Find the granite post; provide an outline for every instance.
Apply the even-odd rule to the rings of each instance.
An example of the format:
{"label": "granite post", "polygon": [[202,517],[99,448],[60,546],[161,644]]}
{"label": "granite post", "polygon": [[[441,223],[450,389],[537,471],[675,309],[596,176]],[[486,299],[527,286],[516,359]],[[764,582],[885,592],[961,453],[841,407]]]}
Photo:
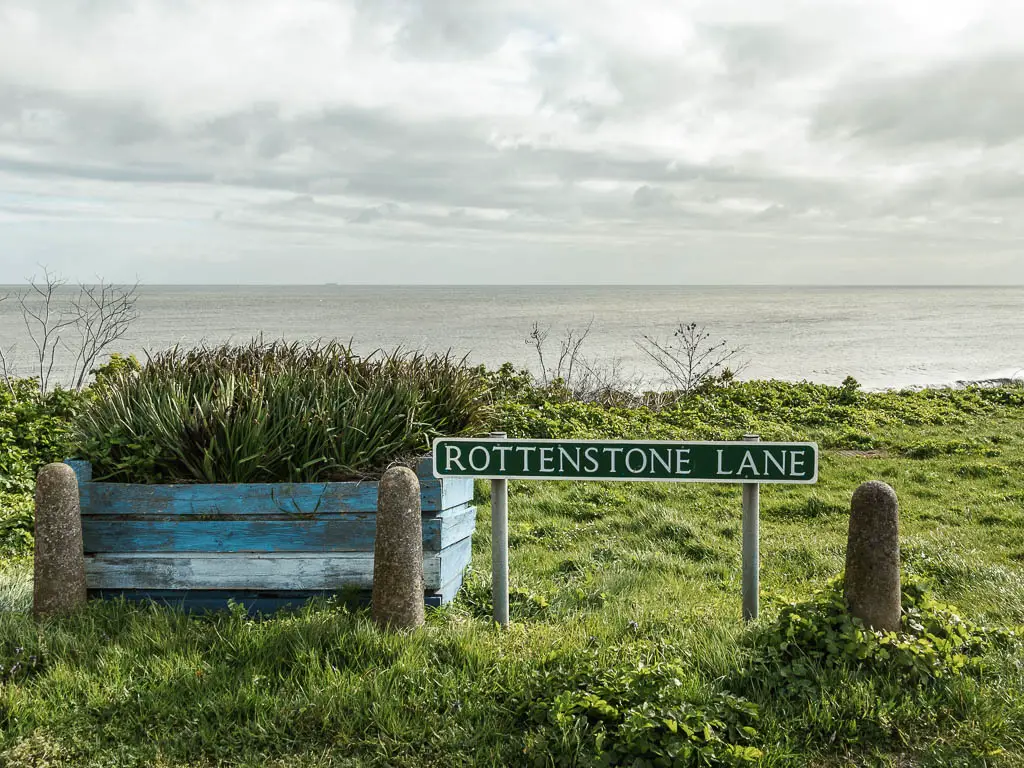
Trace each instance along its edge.
{"label": "granite post", "polygon": [[851,615],[862,620],[869,628],[884,631],[899,631],[901,624],[900,560],[898,536],[898,501],[894,490],[884,482],[870,481],[859,486],[852,495],[847,548],[844,593]]}
{"label": "granite post", "polygon": [[424,625],[423,555],[420,486],[416,473],[405,467],[392,467],[385,472],[379,483],[374,556],[372,598],[372,617],[379,627],[389,629],[411,629]]}
{"label": "granite post", "polygon": [[35,546],[33,600],[33,613],[38,618],[72,612],[86,603],[86,583],[78,485],[76,474],[70,466],[62,463],[52,463],[43,467],[38,474],[35,495]]}

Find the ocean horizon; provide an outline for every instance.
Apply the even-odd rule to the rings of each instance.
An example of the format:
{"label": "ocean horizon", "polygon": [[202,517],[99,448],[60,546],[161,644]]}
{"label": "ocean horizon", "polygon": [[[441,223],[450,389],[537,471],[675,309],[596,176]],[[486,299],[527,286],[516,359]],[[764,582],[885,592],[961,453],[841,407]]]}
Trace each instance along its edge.
{"label": "ocean horizon", "polygon": [[[535,321],[548,332],[548,355],[555,354],[566,329],[591,329],[580,351],[592,366],[617,366],[624,375],[654,389],[666,383],[637,344],[646,335],[666,341],[677,324],[692,322],[705,326],[713,339],[742,349],[742,378],[772,378],[837,383],[850,374],[868,389],[953,385],[959,382],[1024,377],[1024,286],[599,285],[398,285],[325,283],[318,285],[139,285],[138,318],[115,351],[142,356],[175,346],[245,342],[256,336],[291,340],[338,339],[351,342],[359,353],[398,346],[432,352],[449,351],[492,367],[507,362],[538,371],[536,353],[525,341]],[[11,350],[16,375],[32,375],[32,345],[15,301],[0,302],[0,345]],[[71,369],[59,357],[53,373],[59,382]],[[14,292],[26,286],[4,286],[0,294]]]}

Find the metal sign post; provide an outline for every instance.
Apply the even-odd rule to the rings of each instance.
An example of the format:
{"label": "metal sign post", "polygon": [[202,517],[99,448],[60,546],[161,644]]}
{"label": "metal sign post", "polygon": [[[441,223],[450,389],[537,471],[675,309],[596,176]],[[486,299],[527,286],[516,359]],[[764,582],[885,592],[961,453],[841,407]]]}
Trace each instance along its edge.
{"label": "metal sign post", "polygon": [[[743,618],[748,621],[756,619],[759,613],[759,483],[749,482],[742,485],[742,604]],[[745,441],[758,442],[761,437],[752,434],[743,436]]]}
{"label": "metal sign post", "polygon": [[[509,625],[509,579],[508,556],[508,479],[491,479],[492,557],[492,596],[494,621],[504,628]],[[490,437],[494,439],[506,439],[506,432],[491,432]]]}

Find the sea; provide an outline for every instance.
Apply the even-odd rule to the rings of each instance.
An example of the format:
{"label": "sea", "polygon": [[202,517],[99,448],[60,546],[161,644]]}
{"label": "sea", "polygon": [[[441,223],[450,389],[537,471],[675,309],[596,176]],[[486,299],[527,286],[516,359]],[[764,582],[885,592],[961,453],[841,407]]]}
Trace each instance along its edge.
{"label": "sea", "polygon": [[[548,363],[557,358],[560,343],[568,332],[587,334],[578,352],[590,366],[610,370],[651,389],[666,386],[665,376],[644,350],[644,337],[669,345],[678,326],[693,322],[706,329],[709,341],[739,351],[733,361],[742,378],[772,378],[837,383],[852,375],[867,389],[957,385],[964,382],[1024,378],[1024,287],[790,287],[618,286],[142,286],[138,290],[138,317],[116,349],[141,357],[172,347],[248,342],[254,337],[292,340],[341,339],[363,353],[396,347],[466,356],[470,362],[496,366],[506,361],[539,374],[537,349],[527,340],[535,326],[547,336],[543,350]],[[35,350],[15,300],[0,301],[0,343],[19,375],[33,375]],[[53,380],[66,381],[72,370],[74,334],[66,330],[58,348]],[[22,290],[13,286],[0,289],[0,296]]]}

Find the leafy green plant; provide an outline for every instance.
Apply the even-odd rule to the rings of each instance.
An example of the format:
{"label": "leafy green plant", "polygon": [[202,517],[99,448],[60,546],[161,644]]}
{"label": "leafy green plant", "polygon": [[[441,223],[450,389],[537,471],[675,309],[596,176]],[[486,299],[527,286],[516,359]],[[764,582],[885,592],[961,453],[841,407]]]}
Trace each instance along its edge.
{"label": "leafy green plant", "polygon": [[842,593],[842,578],[834,580],[810,600],[785,606],[775,621],[755,637],[757,652],[745,674],[747,680],[787,695],[805,695],[818,688],[826,673],[842,669],[894,677],[903,685],[922,685],[953,676],[979,670],[985,654],[995,646],[1019,642],[1019,637],[1011,630],[985,628],[962,618],[955,609],[934,599],[921,579],[905,576],[902,583],[902,629],[897,633],[873,631],[851,616]]}
{"label": "leafy green plant", "polygon": [[90,371],[94,378],[94,382],[100,382],[126,374],[140,371],[142,366],[137,357],[133,354],[126,356],[119,353],[113,353],[105,363]]}
{"label": "leafy green plant", "polygon": [[71,420],[84,401],[85,396],[59,388],[40,396],[35,379],[11,379],[11,389],[0,388],[0,493],[24,493],[33,491],[36,472],[42,464],[66,458],[71,438]]}
{"label": "leafy green plant", "polygon": [[763,753],[756,747],[758,708],[746,699],[725,692],[695,699],[681,681],[689,675],[677,663],[660,660],[649,662],[635,658],[635,649],[624,647],[613,651],[624,658],[615,663],[603,663],[597,652],[549,657],[532,675],[519,709],[522,717],[538,729],[538,739],[532,747],[536,765],[572,765],[580,763],[610,766],[728,766],[755,762]]}
{"label": "leafy green plant", "polygon": [[10,379],[0,389],[0,555],[21,555],[30,551],[33,540],[33,520],[32,497],[37,472],[42,465],[64,459],[69,455],[71,440],[71,420],[88,396],[59,388],[41,394],[36,379]]}
{"label": "leafy green plant", "polygon": [[94,395],[75,423],[78,455],[93,462],[95,479],[125,482],[303,482],[360,478],[383,470],[391,461],[407,459],[428,450],[433,436],[470,434],[482,430],[486,420],[485,384],[478,372],[449,355],[428,355],[398,351],[360,356],[336,341],[306,345],[256,341],[247,346],[173,350],[152,357],[141,369],[127,362],[105,368],[97,377]]}
{"label": "leafy green plant", "polygon": [[10,494],[0,493],[0,556],[15,556],[27,553],[31,550],[34,539],[34,513],[32,497],[29,493]]}
{"label": "leafy green plant", "polygon": [[860,383],[852,376],[846,376],[840,386],[840,391],[838,397],[839,402],[846,405],[855,404],[860,400],[861,393],[860,390]]}

